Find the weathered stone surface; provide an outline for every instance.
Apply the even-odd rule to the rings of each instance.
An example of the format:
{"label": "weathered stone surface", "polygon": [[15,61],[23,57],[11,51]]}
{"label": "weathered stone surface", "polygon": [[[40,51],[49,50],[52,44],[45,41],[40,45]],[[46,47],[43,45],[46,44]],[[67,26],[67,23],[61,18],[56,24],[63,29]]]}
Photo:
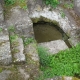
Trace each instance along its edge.
{"label": "weathered stone surface", "polygon": [[28,79],[33,80],[37,79],[36,78],[39,74],[39,58],[37,50],[36,43],[30,43],[30,44],[26,46],[24,51],[27,58],[27,62],[26,71],[30,74],[30,78]]}
{"label": "weathered stone surface", "polygon": [[14,63],[21,62],[25,62],[25,56],[23,50],[24,52],[24,47],[22,38],[17,38],[16,40],[11,43],[12,49],[13,58],[14,62],[13,60]]}
{"label": "weathered stone surface", "polygon": [[69,38],[68,40],[70,44],[70,45],[75,46],[80,42],[80,36],[79,38],[77,37],[72,37],[74,38]]}
{"label": "weathered stone surface", "polygon": [[63,77],[64,80],[72,80],[72,77]]}
{"label": "weathered stone surface", "polygon": [[80,79],[79,79],[75,77],[70,77],[67,76],[63,77],[56,77],[48,79],[45,80],[80,80]]}
{"label": "weathered stone surface", "polygon": [[71,31],[74,26],[75,28],[74,24],[73,26],[70,26],[69,22],[70,24],[70,22],[66,16],[64,17],[66,18],[62,18],[60,13],[61,12],[57,11],[52,10],[54,11],[49,11],[50,8],[49,7],[45,7],[42,11],[39,12],[34,10],[32,14],[30,16],[32,19],[34,23],[37,18],[37,23],[40,19],[41,20],[48,22],[53,22],[55,24],[59,25],[62,30],[67,34],[70,35],[70,31]]}
{"label": "weathered stone surface", "polygon": [[7,65],[11,63],[12,61],[12,57],[11,53],[10,48],[9,36],[7,30],[3,30],[5,31],[0,32],[0,64],[3,65]]}
{"label": "weathered stone surface", "polygon": [[33,30],[33,26],[32,28],[33,24],[31,20],[28,15],[28,11],[24,10],[22,10],[18,5],[17,7],[13,7],[11,10],[11,14],[10,18],[6,21],[8,27],[9,26],[14,26],[16,29],[16,33],[20,35],[20,36],[29,37],[33,37],[33,33],[34,35]]}
{"label": "weathered stone surface", "polygon": [[7,65],[11,63],[12,61],[12,57],[10,53],[10,43],[9,42],[5,42],[4,44],[3,42],[1,46],[0,44],[0,65]]}
{"label": "weathered stone surface", "polygon": [[4,21],[3,10],[2,5],[1,7],[1,2],[0,5],[0,22]]}
{"label": "weathered stone surface", "polygon": [[78,27],[75,31],[75,28],[72,32],[71,30],[71,38],[68,39],[69,43],[73,46],[76,46],[80,41],[80,29]]}
{"label": "weathered stone surface", "polygon": [[25,80],[29,80],[30,76],[25,70],[26,69],[22,69],[24,68],[19,67],[19,71],[22,76],[24,79]]}
{"label": "weathered stone surface", "polygon": [[49,42],[39,43],[39,46],[42,46],[48,48],[49,52],[52,54],[58,53],[59,51],[63,50],[68,49],[68,47],[64,41],[62,40],[57,40]]}
{"label": "weathered stone surface", "polygon": [[47,80],[63,80],[62,77],[57,77],[59,76],[49,79],[51,78],[48,79],[44,79]]}
{"label": "weathered stone surface", "polygon": [[[38,11],[38,9],[34,7],[31,14],[30,13],[30,17],[31,17],[33,22],[36,23],[39,21],[52,22],[54,24],[59,25],[60,28],[71,38],[77,35],[76,34],[74,34],[74,30],[76,33],[76,29],[78,28],[78,25],[76,25],[76,21],[74,21],[71,17],[71,15],[67,14],[69,13],[65,11],[67,10],[63,10],[63,9],[59,7],[58,6],[56,10],[52,9],[53,10],[49,10],[52,8],[48,6],[49,7],[43,7],[43,9]],[[61,11],[64,11],[66,13],[65,16],[66,14],[65,18],[61,17]],[[32,4],[31,3],[32,7],[34,4],[37,5],[36,2]],[[73,42],[72,40],[71,42]],[[71,0],[69,0],[69,1],[70,1]],[[33,2],[33,1],[32,0],[32,2]],[[64,0],[64,2],[65,2],[65,1]],[[77,41],[77,43],[78,43],[78,42]]]}
{"label": "weathered stone surface", "polygon": [[74,0],[74,4],[76,13],[80,16],[80,0]]}
{"label": "weathered stone surface", "polygon": [[12,71],[6,70],[5,70],[1,72],[0,75],[0,80],[6,80],[9,76],[11,72]]}

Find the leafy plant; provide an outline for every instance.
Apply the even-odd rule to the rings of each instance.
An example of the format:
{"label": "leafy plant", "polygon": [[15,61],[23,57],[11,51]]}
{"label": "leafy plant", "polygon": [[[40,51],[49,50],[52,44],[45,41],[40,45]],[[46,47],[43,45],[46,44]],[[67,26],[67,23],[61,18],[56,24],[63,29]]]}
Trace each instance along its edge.
{"label": "leafy plant", "polygon": [[65,14],[62,10],[60,13],[62,18],[65,18]]}
{"label": "leafy plant", "polygon": [[33,42],[35,40],[32,38],[26,38],[24,41],[24,46],[25,46]]}
{"label": "leafy plant", "polygon": [[64,7],[69,9],[73,9],[74,5],[73,3],[67,4],[69,3],[65,3],[64,6]]}
{"label": "leafy plant", "polygon": [[38,46],[38,51],[40,59],[40,64],[43,66],[49,66],[50,64],[51,58],[52,58],[49,54],[48,50],[45,48],[41,46]]}
{"label": "leafy plant", "polygon": [[48,5],[50,4],[52,7],[56,8],[59,3],[59,0],[44,0],[47,6]]}
{"label": "leafy plant", "polygon": [[10,36],[10,41],[13,42],[19,37],[15,34]]}
{"label": "leafy plant", "polygon": [[60,52],[51,56],[52,55],[48,55],[47,56],[48,52],[45,52],[47,51],[43,48],[44,49],[38,48],[40,60],[41,65],[41,69],[43,72],[44,79],[45,78],[47,78],[55,76],[75,76],[76,73],[79,77],[80,75],[80,44],[77,45],[77,46],[67,50],[63,51]]}
{"label": "leafy plant", "polygon": [[2,30],[4,29],[0,28],[0,32],[2,32]]}
{"label": "leafy plant", "polygon": [[18,5],[23,9],[27,9],[27,7],[26,0],[4,0],[6,6],[12,7],[10,6],[14,5]]}
{"label": "leafy plant", "polygon": [[15,1],[17,0],[4,0],[5,4],[5,5],[9,6],[7,5],[11,5],[15,4]]}
{"label": "leafy plant", "polygon": [[22,9],[27,9],[27,7],[26,0],[19,0],[19,5],[20,5]]}

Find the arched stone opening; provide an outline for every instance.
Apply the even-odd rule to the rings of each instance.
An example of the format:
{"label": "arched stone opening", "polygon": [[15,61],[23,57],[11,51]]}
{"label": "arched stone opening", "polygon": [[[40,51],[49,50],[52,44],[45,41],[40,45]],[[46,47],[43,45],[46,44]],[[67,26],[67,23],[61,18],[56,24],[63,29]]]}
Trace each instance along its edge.
{"label": "arched stone opening", "polygon": [[49,42],[50,41],[62,39],[63,40],[67,40],[69,37],[65,34],[61,28],[56,25],[55,24],[43,21],[40,21],[36,23],[33,23],[33,27],[35,36],[35,40],[36,39],[38,43],[45,42]]}
{"label": "arched stone opening", "polygon": [[68,41],[69,37],[70,36],[66,36],[68,35],[60,28],[59,24],[55,21],[53,21],[53,22],[47,19],[46,20],[43,18],[37,19],[39,18],[35,19],[37,18],[33,19],[32,18],[33,23],[33,27],[34,33],[35,38],[38,43],[48,42],[58,40],[64,40],[65,42],[68,46],[68,47],[72,47],[71,46]]}

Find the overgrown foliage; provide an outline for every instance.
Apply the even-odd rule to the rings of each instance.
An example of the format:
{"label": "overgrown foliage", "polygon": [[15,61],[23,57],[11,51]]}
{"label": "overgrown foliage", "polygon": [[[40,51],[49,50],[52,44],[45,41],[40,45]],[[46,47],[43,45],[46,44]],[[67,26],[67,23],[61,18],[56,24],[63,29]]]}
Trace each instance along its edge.
{"label": "overgrown foliage", "polygon": [[27,7],[26,0],[4,0],[6,6],[10,6],[9,7],[13,5],[18,5],[23,9],[27,9]]}
{"label": "overgrown foliage", "polygon": [[31,43],[34,42],[34,38],[26,38],[24,41],[24,46],[26,46]]}
{"label": "overgrown foliage", "polygon": [[8,7],[8,5],[12,5],[15,4],[16,0],[4,0],[5,3]]}
{"label": "overgrown foliage", "polygon": [[59,52],[60,53],[50,56],[52,55],[49,55],[47,51],[43,48],[39,47],[38,49],[40,58],[41,68],[41,70],[45,73],[43,74],[44,78],[46,78],[56,76],[77,76],[75,75],[80,76],[80,44],[78,45],[77,46],[67,50]]}
{"label": "overgrown foliage", "polygon": [[17,39],[18,39],[18,35],[16,34],[10,36],[10,41],[13,42]]}
{"label": "overgrown foliage", "polygon": [[69,3],[65,3],[64,6],[64,7],[69,9],[73,9],[74,5],[73,3],[67,4]]}
{"label": "overgrown foliage", "polygon": [[56,8],[59,3],[59,0],[44,0],[46,4],[46,5],[50,5],[55,8]]}

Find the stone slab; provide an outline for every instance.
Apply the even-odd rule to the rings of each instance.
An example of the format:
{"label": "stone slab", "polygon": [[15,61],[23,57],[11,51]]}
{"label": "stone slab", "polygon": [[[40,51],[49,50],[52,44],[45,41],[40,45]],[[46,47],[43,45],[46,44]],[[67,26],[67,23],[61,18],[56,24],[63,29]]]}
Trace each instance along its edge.
{"label": "stone slab", "polygon": [[7,30],[4,30],[0,32],[0,65],[7,65],[11,63],[12,61],[12,57],[10,48],[9,35]]}
{"label": "stone slab", "polygon": [[1,72],[0,75],[0,80],[6,80],[9,76],[11,73],[11,71],[7,70],[5,70]]}
{"label": "stone slab", "polygon": [[52,54],[58,53],[58,52],[63,50],[68,49],[68,47],[64,41],[62,40],[57,40],[48,42],[40,43],[37,45],[42,46],[48,48],[49,52]]}
{"label": "stone slab", "polygon": [[[17,46],[11,45],[13,46],[13,50],[18,50],[17,52],[15,51],[15,53],[13,53],[14,62],[13,60],[14,63],[19,62],[25,62],[25,56],[23,52],[24,51],[24,47],[22,38],[17,38],[16,41],[18,44]],[[15,43],[14,41],[13,43]]]}

